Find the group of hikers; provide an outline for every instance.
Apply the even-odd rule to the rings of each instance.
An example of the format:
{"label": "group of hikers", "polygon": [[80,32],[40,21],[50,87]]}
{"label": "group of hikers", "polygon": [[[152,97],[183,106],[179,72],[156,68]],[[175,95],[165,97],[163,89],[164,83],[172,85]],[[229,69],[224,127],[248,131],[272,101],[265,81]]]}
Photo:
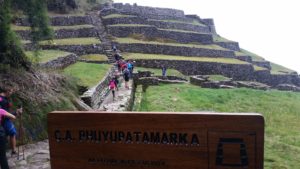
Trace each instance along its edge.
{"label": "group of hikers", "polygon": [[10,100],[10,96],[14,93],[13,89],[0,87],[0,138],[0,163],[1,169],[9,169],[8,163],[6,155],[6,143],[8,138],[11,146],[11,154],[12,156],[17,154],[16,149],[16,136],[17,132],[15,127],[11,120],[15,120],[18,116],[22,114],[22,110],[23,111],[21,106],[18,107],[15,112],[12,111],[13,105],[11,101]]}
{"label": "group of hikers", "polygon": [[110,80],[109,85],[109,89],[112,93],[113,97],[113,101],[115,101],[116,90],[117,92],[121,86],[120,79],[119,81],[120,76],[122,76],[124,81],[125,81],[125,88],[128,89],[129,89],[129,87],[128,83],[133,74],[134,66],[134,61],[130,60],[123,60],[116,47],[117,46],[113,46],[112,48],[114,57],[115,59],[115,65],[117,68],[117,69],[114,73],[113,78]]}

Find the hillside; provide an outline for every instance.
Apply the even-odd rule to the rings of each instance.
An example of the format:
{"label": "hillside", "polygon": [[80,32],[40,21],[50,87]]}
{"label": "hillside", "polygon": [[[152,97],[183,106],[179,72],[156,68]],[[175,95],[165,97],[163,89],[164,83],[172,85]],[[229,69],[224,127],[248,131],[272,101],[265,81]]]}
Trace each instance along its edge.
{"label": "hillside", "polygon": [[[67,12],[69,7],[61,9],[63,11],[51,11],[50,16],[51,25],[55,33],[53,41],[44,41],[40,43],[42,49],[38,53],[38,57],[34,54],[30,34],[30,25],[26,19],[22,17],[15,19],[12,28],[20,37],[28,58],[34,62],[37,70],[41,72],[36,78],[31,74],[18,74],[22,77],[32,76],[28,79],[36,79],[23,86],[27,82],[18,83],[16,78],[12,83],[21,88],[17,97],[27,104],[27,111],[32,113],[36,107],[36,123],[30,123],[26,124],[28,140],[38,140],[46,138],[46,114],[53,110],[106,110],[111,106],[115,106],[117,111],[132,111],[132,106],[134,111],[166,111],[170,112],[187,111],[252,112],[262,113],[266,120],[265,168],[296,168],[300,162],[299,151],[299,117],[300,89],[300,79],[297,72],[268,61],[262,57],[239,47],[239,42],[228,40],[219,35],[212,19],[201,18],[196,15],[185,15],[183,11],[174,9],[149,7],[116,3],[107,3],[103,5],[88,5],[86,9],[81,8]],[[112,45],[117,45],[117,51],[126,60],[134,60],[135,72],[129,92],[123,86],[114,103],[107,87],[117,70]],[[39,90],[28,90],[36,81],[41,82]],[[163,66],[167,67],[167,77],[161,77],[161,70]],[[34,101],[41,101],[38,105],[32,106]],[[49,88],[49,95],[38,94],[47,93]],[[20,97],[28,94],[30,97]],[[30,101],[31,95],[35,96]],[[49,86],[45,85],[49,81]],[[26,117],[31,119],[31,115]]]}

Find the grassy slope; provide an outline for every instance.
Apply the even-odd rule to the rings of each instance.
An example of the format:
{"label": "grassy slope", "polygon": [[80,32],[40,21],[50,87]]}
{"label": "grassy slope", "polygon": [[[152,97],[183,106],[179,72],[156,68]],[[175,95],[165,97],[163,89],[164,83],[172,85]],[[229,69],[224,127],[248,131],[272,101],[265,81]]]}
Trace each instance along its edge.
{"label": "grassy slope", "polygon": [[116,38],[115,41],[119,43],[129,43],[138,44],[150,44],[161,45],[178,46],[186,47],[197,48],[202,48],[216,50],[224,50],[228,51],[228,49],[223,48],[217,45],[208,45],[192,44],[188,44],[172,43],[163,43],[155,41],[144,41],[131,38]]}
{"label": "grassy slope", "polygon": [[203,24],[196,20],[193,20],[193,22],[182,21],[178,20],[163,20],[149,19],[149,21],[157,21],[164,22],[179,23],[188,24],[202,26],[207,26]]}
{"label": "grassy slope", "polygon": [[99,44],[101,43],[99,39],[95,38],[69,38],[65,39],[55,39],[52,41],[43,41],[39,43],[42,45],[50,45],[48,44],[53,45],[84,45]]}
{"label": "grassy slope", "polygon": [[124,18],[133,17],[137,17],[133,15],[129,15],[117,14],[109,14],[111,15],[107,15],[102,18],[105,19],[118,18]]}
{"label": "grassy slope", "polygon": [[142,59],[146,59],[153,60],[151,59],[164,60],[184,60],[189,61],[208,62],[215,62],[219,63],[236,64],[249,64],[249,63],[235,59],[229,58],[221,58],[203,57],[188,57],[182,56],[166,55],[150,54],[132,53],[127,53],[122,56],[126,59],[131,59],[135,60]]}
{"label": "grassy slope", "polygon": [[264,115],[266,122],[265,155],[265,168],[298,168],[300,163],[300,122],[300,94],[298,93],[275,91],[277,90],[268,91],[264,91],[248,89],[237,89],[229,90],[223,89],[219,90],[207,89],[202,89],[198,87],[187,84],[182,84],[180,85],[168,85],[152,86],[148,88],[147,92],[143,94],[142,102],[140,111],[205,111],[232,112],[258,112]]}
{"label": "grassy slope", "polygon": [[100,82],[107,72],[110,69],[111,65],[105,64],[98,64],[88,63],[78,62],[75,64],[70,66],[65,69],[64,68],[64,73],[68,75],[70,75],[78,79],[79,80],[79,84],[85,86],[92,87],[98,84],[98,82]]}
{"label": "grassy slope", "polygon": [[27,51],[26,54],[27,58],[28,56],[30,60],[36,60],[41,63],[45,63],[52,60],[56,59],[60,57],[63,57],[70,54],[70,53],[62,51],[56,50],[41,50],[40,52],[39,50],[37,54],[38,58],[35,58],[35,53],[31,51]]}
{"label": "grassy slope", "polygon": [[90,61],[108,61],[108,59],[106,55],[96,54],[90,54],[86,55],[79,56],[81,57],[79,58],[84,59]]}
{"label": "grassy slope", "polygon": [[[53,26],[51,27],[55,30],[66,29],[77,29],[88,28],[92,28],[95,26],[91,25],[74,25],[70,26]],[[28,30],[30,30],[30,27],[24,26],[20,26],[12,25],[12,29],[15,31]]]}

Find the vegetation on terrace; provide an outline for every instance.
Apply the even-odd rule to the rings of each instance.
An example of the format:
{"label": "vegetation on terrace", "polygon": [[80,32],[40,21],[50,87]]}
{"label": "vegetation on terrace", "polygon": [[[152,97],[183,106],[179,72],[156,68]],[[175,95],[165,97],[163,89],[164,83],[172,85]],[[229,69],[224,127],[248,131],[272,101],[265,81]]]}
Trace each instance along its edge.
{"label": "vegetation on terrace", "polygon": [[111,65],[105,64],[97,64],[91,63],[77,62],[77,63],[70,66],[63,70],[63,73],[67,75],[71,76],[77,79],[78,79],[78,84],[83,85],[81,86],[86,86],[90,88],[98,84],[103,78],[111,67]]}
{"label": "vegetation on terrace", "polygon": [[188,24],[202,26],[207,26],[203,24],[196,20],[193,20],[193,22],[178,20],[163,20],[149,19],[149,21],[155,21],[166,22],[177,23]]}
{"label": "vegetation on terrace", "polygon": [[264,61],[266,60],[262,57],[258,55],[246,50],[241,48],[241,53],[236,53],[240,56],[244,56],[241,54],[247,55],[245,56],[250,56],[251,57],[253,61]]}
{"label": "vegetation on terrace", "polygon": [[203,33],[202,33],[191,31],[176,29],[159,29],[158,30],[166,31],[179,32],[184,33],[188,33],[201,34],[205,34]]}
{"label": "vegetation on terrace", "polygon": [[211,45],[193,44],[187,44],[175,43],[165,42],[151,41],[147,41],[135,39],[133,38],[128,37],[126,38],[115,38],[113,41],[120,43],[137,44],[148,44],[159,45],[174,46],[183,47],[198,48],[202,48],[214,50],[225,50],[227,51],[228,49],[223,48],[217,45]]}
{"label": "vegetation on terrace", "polygon": [[222,75],[209,75],[209,80],[212,81],[227,81],[231,79]]}
{"label": "vegetation on terrace", "polygon": [[[141,71],[149,71],[155,74],[152,75],[154,76],[162,76],[162,70],[160,69],[151,68],[139,67],[135,67],[134,69],[136,72]],[[166,75],[169,76],[174,76],[181,77],[185,78],[185,75],[184,75],[180,72],[178,70],[172,69],[167,69]]]}
{"label": "vegetation on terrace", "polygon": [[102,61],[100,62],[104,61],[108,61],[108,59],[106,55],[96,54],[87,54],[89,55],[84,55],[80,56],[80,58],[88,61]]}
{"label": "vegetation on terrace", "polygon": [[26,54],[26,56],[30,59],[28,60],[35,61],[36,61],[40,63],[45,63],[52,60],[56,59],[60,57],[64,57],[70,54],[71,53],[67,52],[56,50],[42,50],[35,52],[31,51],[27,51]]}
{"label": "vegetation on terrace", "polygon": [[220,36],[221,35],[213,35],[213,41],[216,42],[234,42],[232,41]]}
{"label": "vegetation on terrace", "polygon": [[191,57],[181,56],[167,55],[151,54],[133,53],[126,53],[122,55],[125,59],[140,60],[140,59],[147,60],[172,60],[187,61],[206,62],[222,63],[231,64],[251,64],[247,62],[246,62],[231,58],[221,58],[203,57]]}
{"label": "vegetation on terrace", "polygon": [[101,18],[105,19],[118,18],[124,18],[137,17],[133,15],[116,14],[111,14],[109,15],[104,16]]}
{"label": "vegetation on terrace", "polygon": [[299,112],[300,108],[300,93],[285,92],[274,90],[265,91],[249,89],[210,89],[205,89],[188,84],[176,84],[172,85],[168,85],[150,86],[145,93],[142,94],[142,101],[140,105],[134,105],[138,108],[137,111],[148,111],[157,112],[161,111],[166,112],[208,111],[227,112],[255,112],[262,113],[265,118],[266,124],[265,133],[265,162],[264,164],[266,169],[285,168],[298,168],[300,163],[300,122],[299,124],[300,118]]}
{"label": "vegetation on terrace", "polygon": [[271,62],[271,73],[274,74],[289,74],[297,72],[295,71],[285,67]]}
{"label": "vegetation on terrace", "polygon": [[95,38],[70,38],[66,39],[55,39],[51,41],[41,41],[40,44],[43,45],[88,45],[95,44],[99,44],[102,42],[99,39]]}
{"label": "vegetation on terrace", "polygon": [[106,25],[109,27],[154,27],[150,25],[138,24],[115,24],[113,25]]}
{"label": "vegetation on terrace", "polygon": [[[68,29],[72,29],[76,30],[77,29],[88,28],[92,28],[95,26],[91,25],[74,25],[72,26],[52,26],[53,30]],[[12,30],[17,31],[30,31],[30,27],[26,26],[20,26],[12,25]]]}

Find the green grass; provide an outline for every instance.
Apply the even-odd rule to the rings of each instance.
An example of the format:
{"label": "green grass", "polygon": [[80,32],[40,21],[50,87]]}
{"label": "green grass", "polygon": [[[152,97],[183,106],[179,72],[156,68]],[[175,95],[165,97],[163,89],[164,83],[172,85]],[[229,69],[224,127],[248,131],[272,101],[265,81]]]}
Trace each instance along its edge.
{"label": "green grass", "polygon": [[166,22],[177,23],[188,24],[202,26],[207,26],[203,24],[196,20],[193,20],[193,22],[182,21],[178,20],[163,20],[149,19],[149,21],[155,21]]}
{"label": "green grass", "polygon": [[108,27],[153,27],[150,25],[136,24],[117,24],[113,25],[108,25]]}
{"label": "green grass", "polygon": [[154,41],[144,41],[136,39],[130,38],[115,38],[114,42],[115,41],[119,43],[137,44],[146,44],[163,45],[173,46],[182,47],[199,48],[209,49],[216,50],[223,50],[228,51],[228,49],[223,48],[217,45],[209,45],[193,44],[189,44],[171,43],[165,43]]}
{"label": "green grass", "polygon": [[234,42],[218,35],[213,35],[213,38],[214,42]]}
{"label": "green grass", "polygon": [[56,50],[42,50],[37,52],[37,57],[36,59],[35,52],[31,51],[28,51],[25,53],[28,58],[33,61],[35,60],[39,62],[40,63],[45,63],[52,60],[57,59],[57,58],[66,56],[70,54],[71,53],[67,52]]}
{"label": "green grass", "polygon": [[40,44],[43,45],[84,45],[99,44],[101,43],[99,39],[95,38],[69,38],[67,39],[55,39],[52,41],[41,41]]}
{"label": "green grass", "polygon": [[74,77],[79,80],[79,84],[83,86],[92,87],[98,84],[103,78],[111,67],[111,65],[105,64],[97,64],[91,63],[77,62],[77,63],[70,66],[63,70],[65,71],[62,71],[66,74],[71,76]]}
{"label": "green grass", "polygon": [[88,55],[84,55],[80,56],[80,58],[85,60],[92,61],[108,61],[108,59],[106,55],[96,54],[90,54]]}
{"label": "green grass", "polygon": [[266,68],[255,65],[253,65],[255,71],[256,71],[269,70]]}
{"label": "green grass", "polygon": [[258,55],[244,49],[241,49],[241,53],[239,54],[244,53],[246,55],[251,57],[253,61],[264,61],[266,60],[262,57]]}
{"label": "green grass", "polygon": [[227,81],[231,79],[222,75],[209,75],[209,80],[212,81]]}
{"label": "green grass", "polygon": [[126,53],[122,56],[126,59],[139,60],[139,59],[154,60],[175,60],[188,61],[207,62],[223,63],[230,64],[249,64],[249,63],[235,59],[229,58],[220,58],[202,57],[187,57],[183,56],[165,55],[151,54],[133,53]]}
{"label": "green grass", "polygon": [[248,89],[220,89],[216,90],[212,89],[203,89],[199,87],[187,84],[178,84],[174,85],[168,85],[150,86],[145,93],[143,93],[141,105],[138,111],[169,112],[207,111],[228,112],[255,112],[262,113],[265,118],[266,123],[265,134],[265,157],[264,164],[266,169],[298,169],[300,162],[300,111],[300,93],[284,92],[275,90],[267,91]]}
{"label": "green grass", "polygon": [[274,74],[290,74],[296,72],[296,71],[290,69],[285,67],[271,62],[271,73]]}
{"label": "green grass", "polygon": [[[75,25],[71,26],[53,26],[51,27],[55,30],[66,29],[73,29],[77,30],[76,29],[88,28],[92,28],[95,26],[91,25]],[[30,30],[30,27],[24,26],[20,26],[12,25],[12,30],[17,31],[23,30],[28,31]]]}
{"label": "green grass", "polygon": [[[162,71],[161,69],[151,68],[137,67],[136,66],[135,71],[149,71],[155,73],[152,75],[157,76],[162,76]],[[167,76],[174,76],[181,77],[185,78],[185,75],[184,75],[180,72],[178,70],[172,69],[167,69],[167,73],[166,71]]]}
{"label": "green grass", "polygon": [[184,33],[188,33],[201,34],[205,34],[203,33],[196,32],[192,31],[189,31],[177,29],[160,29],[158,30],[168,31],[179,32]]}
{"label": "green grass", "polygon": [[102,18],[105,19],[118,18],[124,18],[135,17],[137,17],[133,15],[129,15],[117,14],[109,14],[111,15],[107,15]]}

